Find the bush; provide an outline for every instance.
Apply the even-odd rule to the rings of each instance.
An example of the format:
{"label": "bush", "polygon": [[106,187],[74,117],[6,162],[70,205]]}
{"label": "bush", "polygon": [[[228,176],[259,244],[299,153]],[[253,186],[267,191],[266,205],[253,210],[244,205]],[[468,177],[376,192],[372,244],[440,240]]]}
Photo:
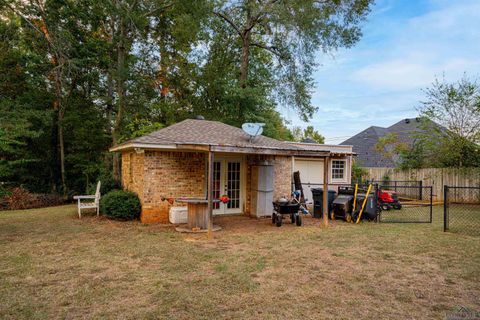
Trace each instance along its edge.
{"label": "bush", "polygon": [[16,187],[12,189],[8,194],[4,196],[0,202],[1,207],[4,209],[17,210],[26,209],[37,208],[60,205],[65,203],[65,199],[61,196],[56,194],[40,194],[32,193],[25,189]]}
{"label": "bush", "polygon": [[352,175],[351,179],[352,183],[364,184],[365,183],[369,173],[368,170],[362,167],[354,160],[352,164]]}
{"label": "bush", "polygon": [[11,191],[9,191],[1,182],[0,184],[0,198],[3,198],[7,196],[11,195]]}
{"label": "bush", "polygon": [[140,211],[141,207],[139,198],[135,193],[119,190],[113,190],[101,198],[100,205],[100,209],[102,213],[109,217],[114,219],[125,220],[129,220],[138,219],[140,215]]}

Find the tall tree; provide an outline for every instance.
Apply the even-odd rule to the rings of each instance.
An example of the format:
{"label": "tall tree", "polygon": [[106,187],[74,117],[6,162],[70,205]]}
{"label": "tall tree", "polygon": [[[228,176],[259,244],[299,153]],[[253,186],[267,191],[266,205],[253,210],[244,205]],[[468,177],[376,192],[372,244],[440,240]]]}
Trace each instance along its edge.
{"label": "tall tree", "polygon": [[[48,123],[48,115],[37,109],[38,105],[30,102],[33,95],[39,103],[46,97],[46,93],[41,89],[35,90],[26,74],[25,70],[34,71],[28,69],[28,61],[36,58],[29,55],[22,47],[21,39],[19,35],[20,21],[11,13],[7,15],[10,19],[0,20],[0,181],[8,183],[16,181],[23,185],[33,181],[28,178],[28,170],[31,165],[35,165],[41,162],[40,156],[34,153],[29,142],[44,135],[45,131],[34,124],[39,122],[44,128]],[[29,78],[38,79],[35,75]]]}
{"label": "tall tree", "polygon": [[480,143],[480,85],[477,80],[472,80],[465,74],[458,82],[452,83],[448,83],[444,78],[441,80],[437,79],[433,82],[432,86],[424,90],[426,97],[419,108],[420,114],[442,125],[454,134],[467,140],[476,143]]}
{"label": "tall tree", "polygon": [[[269,70],[274,76],[276,85],[272,96],[276,101],[296,109],[305,121],[312,116],[316,108],[311,104],[310,95],[313,83],[312,72],[315,65],[315,54],[320,49],[326,52],[342,47],[349,47],[359,40],[361,33],[359,25],[369,11],[371,0],[349,0],[329,1],[307,0],[266,0],[262,1],[246,0],[239,1],[219,1],[213,13],[230,28],[238,41],[228,44],[240,47],[238,59],[238,85],[243,89],[254,85],[249,77],[253,48],[267,52],[271,59]],[[239,115],[243,116],[245,107],[244,103],[240,103],[237,108]]]}
{"label": "tall tree", "polygon": [[[465,73],[460,80],[450,84],[444,79],[435,79],[431,86],[424,90],[425,94],[425,100],[421,102],[418,111],[422,117],[421,130],[413,135],[415,143],[400,152],[400,166],[406,168],[431,167],[480,167],[480,86],[477,81],[469,78]],[[434,125],[434,121],[442,126]]]}
{"label": "tall tree", "polygon": [[[147,119],[154,118],[163,122],[168,121],[167,110],[185,98],[189,85],[188,81],[191,64],[188,60],[188,54],[192,49],[199,31],[199,25],[209,1],[194,2],[183,0],[161,0],[157,1],[147,0],[108,0],[110,1],[94,4],[103,15],[102,30],[109,49],[105,73],[106,85],[106,117],[111,126],[112,146],[121,142],[125,128],[124,119],[138,119],[139,114]],[[116,153],[113,158],[113,174],[118,178],[120,174],[119,158]]]}
{"label": "tall tree", "polygon": [[[326,51],[353,44],[359,37],[358,25],[368,10],[369,1],[339,0],[332,1],[268,0],[261,1],[181,0],[0,0],[0,179],[38,191],[83,192],[87,186],[101,175],[102,182],[109,178],[113,163],[114,174],[119,177],[119,158],[108,152],[108,146],[199,114],[237,126],[246,121],[265,122],[264,135],[290,141],[294,138],[281,114],[276,109],[280,103],[296,107],[306,119],[316,109],[310,104],[311,73],[315,65],[314,56],[319,48]],[[39,163],[44,164],[46,170],[36,170]]]}
{"label": "tall tree", "polygon": [[64,14],[68,14],[69,6],[62,6],[55,2],[42,1],[13,1],[6,6],[24,20],[24,24],[29,27],[25,30],[31,33],[33,43],[37,44],[36,50],[42,51],[45,57],[49,59],[51,64],[48,77],[46,79],[46,84],[52,87],[55,98],[52,102],[52,107],[55,114],[54,122],[57,132],[58,150],[60,162],[61,185],[64,194],[67,194],[67,186],[65,164],[65,147],[63,122],[67,106],[66,101],[73,91],[76,85],[76,80],[75,67],[71,57],[72,43],[74,36],[66,25],[66,20],[60,18]]}

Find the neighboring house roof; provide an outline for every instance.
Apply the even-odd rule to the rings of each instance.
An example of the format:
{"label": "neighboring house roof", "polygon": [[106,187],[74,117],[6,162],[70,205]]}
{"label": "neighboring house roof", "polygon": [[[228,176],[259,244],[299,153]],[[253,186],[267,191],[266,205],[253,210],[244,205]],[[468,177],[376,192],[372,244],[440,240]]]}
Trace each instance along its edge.
{"label": "neighboring house roof", "polygon": [[[280,150],[297,152],[301,153],[307,151],[318,153],[322,152],[329,153],[330,149],[326,147],[319,149],[317,144],[309,144],[311,147],[298,146],[294,144],[262,136],[250,138],[242,129],[216,121],[201,120],[193,119],[187,119],[144,136],[127,141],[110,149],[110,151],[117,151],[134,148],[149,148],[154,149],[163,148],[167,149],[177,146],[217,146],[216,151],[225,150],[229,147],[234,148],[242,148]],[[351,148],[346,148],[345,152],[349,151],[351,154]]]}
{"label": "neighboring house roof", "polygon": [[[442,131],[446,129],[432,121],[421,118],[408,118],[400,121],[389,127],[385,128],[376,126],[372,126],[339,144],[342,145],[349,145],[353,146],[353,150],[357,155],[357,159],[360,165],[367,167],[395,167],[398,160],[398,158],[391,159],[386,157],[377,151],[375,147],[381,137],[391,133],[394,133],[398,135],[398,142],[406,143],[411,146],[415,141],[418,134],[425,131],[425,128],[433,126]],[[424,121],[428,121],[426,127]]]}

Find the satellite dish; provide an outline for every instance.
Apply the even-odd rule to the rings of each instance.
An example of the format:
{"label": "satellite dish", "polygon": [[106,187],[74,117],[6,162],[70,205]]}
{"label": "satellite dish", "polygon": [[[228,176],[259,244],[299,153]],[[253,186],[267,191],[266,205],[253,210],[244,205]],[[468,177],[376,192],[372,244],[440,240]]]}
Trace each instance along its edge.
{"label": "satellite dish", "polygon": [[262,134],[263,130],[263,125],[264,127],[265,123],[244,123],[242,126],[243,131],[247,133],[250,137],[250,141],[251,140],[255,137]]}

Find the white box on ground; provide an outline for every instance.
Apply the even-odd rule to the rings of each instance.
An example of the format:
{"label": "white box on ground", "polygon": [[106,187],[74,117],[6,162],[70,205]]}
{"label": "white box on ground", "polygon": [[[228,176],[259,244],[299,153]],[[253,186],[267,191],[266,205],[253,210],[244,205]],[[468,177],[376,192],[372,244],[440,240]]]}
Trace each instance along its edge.
{"label": "white box on ground", "polygon": [[175,224],[182,224],[187,223],[187,218],[188,214],[187,207],[185,206],[183,207],[171,207],[169,213],[169,219],[170,223]]}

